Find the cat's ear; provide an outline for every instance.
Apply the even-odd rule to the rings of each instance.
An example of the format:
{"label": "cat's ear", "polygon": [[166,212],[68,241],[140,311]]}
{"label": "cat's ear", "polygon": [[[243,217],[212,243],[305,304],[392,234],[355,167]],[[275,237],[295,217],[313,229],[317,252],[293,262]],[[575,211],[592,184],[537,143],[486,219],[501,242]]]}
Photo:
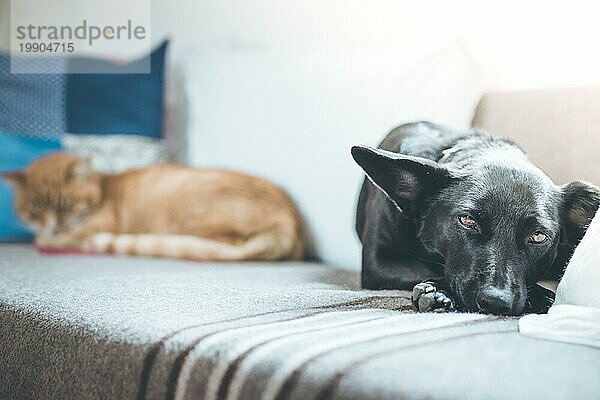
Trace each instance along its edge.
{"label": "cat's ear", "polygon": [[91,161],[91,157],[86,156],[78,159],[73,165],[71,169],[70,174],[71,179],[82,180],[86,180],[93,172],[92,164]]}
{"label": "cat's ear", "polygon": [[4,172],[0,173],[0,179],[4,180],[8,184],[15,188],[20,188],[24,186],[26,178],[25,174],[21,171],[16,171],[12,172]]}

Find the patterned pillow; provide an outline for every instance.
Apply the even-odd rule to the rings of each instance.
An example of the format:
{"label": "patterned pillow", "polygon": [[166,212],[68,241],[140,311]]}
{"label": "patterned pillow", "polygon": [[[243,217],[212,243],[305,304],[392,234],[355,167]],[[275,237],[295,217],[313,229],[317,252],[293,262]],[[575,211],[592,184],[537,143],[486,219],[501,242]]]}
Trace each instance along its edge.
{"label": "patterned pillow", "polygon": [[[57,139],[66,129],[65,99],[66,89],[66,76],[59,74],[10,74],[10,61],[8,53],[0,52],[0,129],[7,131],[38,138]],[[63,60],[56,58],[53,62],[63,63]],[[0,154],[4,154],[4,150],[0,150]]]}

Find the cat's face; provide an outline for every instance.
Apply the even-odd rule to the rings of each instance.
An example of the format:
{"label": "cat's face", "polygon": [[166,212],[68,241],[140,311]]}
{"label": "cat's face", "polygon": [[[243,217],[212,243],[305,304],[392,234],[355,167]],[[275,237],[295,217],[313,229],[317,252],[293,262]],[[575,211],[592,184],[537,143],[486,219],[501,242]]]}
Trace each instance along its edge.
{"label": "cat's face", "polygon": [[15,190],[15,208],[20,218],[32,228],[36,234],[38,242],[50,237],[68,234],[84,223],[89,215],[99,206],[102,194],[99,174],[95,173],[91,168],[89,159],[83,159],[70,154],[61,152],[52,154],[38,159],[22,171],[0,174]]}

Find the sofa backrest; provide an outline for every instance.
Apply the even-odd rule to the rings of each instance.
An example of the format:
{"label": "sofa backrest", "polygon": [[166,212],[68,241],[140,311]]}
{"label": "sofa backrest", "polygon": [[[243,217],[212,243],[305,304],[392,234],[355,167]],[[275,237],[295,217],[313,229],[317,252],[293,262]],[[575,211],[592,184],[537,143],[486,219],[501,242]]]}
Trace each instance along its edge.
{"label": "sofa backrest", "polygon": [[600,185],[600,87],[494,93],[488,93],[482,99],[473,120],[472,126],[483,128],[494,134],[513,139],[528,153],[531,160],[544,171],[559,185],[574,180],[584,180]]}
{"label": "sofa backrest", "polygon": [[358,270],[361,264],[361,247],[354,229],[357,197],[365,174],[349,155],[351,146],[361,144],[376,146],[390,129],[404,122],[427,119],[458,128],[468,128],[482,92],[477,76],[478,70],[459,42],[431,50],[422,46],[379,48],[366,51],[344,50],[333,52],[310,50],[273,51],[237,48],[192,52],[186,58],[186,93],[189,99],[190,131],[189,141],[190,161],[193,165],[239,170],[269,179],[284,188],[297,204],[308,225],[318,256],[329,265]]}

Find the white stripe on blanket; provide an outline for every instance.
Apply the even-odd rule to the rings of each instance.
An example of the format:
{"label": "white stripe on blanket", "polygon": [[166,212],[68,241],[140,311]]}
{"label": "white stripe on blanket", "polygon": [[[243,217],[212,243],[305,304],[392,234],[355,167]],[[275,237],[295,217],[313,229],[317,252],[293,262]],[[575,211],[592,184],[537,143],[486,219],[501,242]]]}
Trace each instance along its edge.
{"label": "white stripe on blanket", "polygon": [[[421,331],[454,325],[456,323],[486,319],[485,315],[469,314],[437,314],[433,319],[431,314],[387,314],[386,318],[366,322],[360,325],[360,329],[353,330],[352,327],[345,326],[307,334],[300,337],[285,337],[267,344],[252,352],[242,363],[238,371],[231,379],[227,400],[237,400],[241,394],[241,389],[250,371],[262,360],[264,356],[282,351],[282,348],[293,349],[291,356],[273,373],[260,399],[274,400],[287,378],[295,369],[308,359],[336,348],[342,347],[392,335],[407,333],[417,333]],[[349,320],[356,311],[347,311],[343,317]],[[296,345],[308,340],[311,344],[305,348],[301,348]],[[381,310],[368,310],[373,315],[387,313]],[[323,340],[327,337],[337,337],[335,341]],[[214,400],[216,397],[206,398],[210,400]]]}
{"label": "white stripe on blanket", "polygon": [[[291,334],[300,333],[311,329],[325,327],[334,327],[343,323],[360,321],[373,318],[372,310],[358,310],[350,320],[335,317],[346,312],[317,312],[313,315],[286,320],[272,322],[266,325],[244,326],[228,329],[218,333],[197,344],[191,352],[187,355],[177,380],[175,400],[183,400],[186,390],[196,358],[201,357],[216,357],[218,352],[219,359],[224,356],[227,360],[233,360],[237,355],[256,343],[284,334]],[[222,367],[217,366],[217,371],[213,371],[213,375],[208,383],[207,395],[213,392],[216,397],[216,390],[211,383],[217,384],[217,390],[220,383],[211,381],[222,373]],[[243,338],[242,343],[235,346],[231,346],[233,339]]]}

